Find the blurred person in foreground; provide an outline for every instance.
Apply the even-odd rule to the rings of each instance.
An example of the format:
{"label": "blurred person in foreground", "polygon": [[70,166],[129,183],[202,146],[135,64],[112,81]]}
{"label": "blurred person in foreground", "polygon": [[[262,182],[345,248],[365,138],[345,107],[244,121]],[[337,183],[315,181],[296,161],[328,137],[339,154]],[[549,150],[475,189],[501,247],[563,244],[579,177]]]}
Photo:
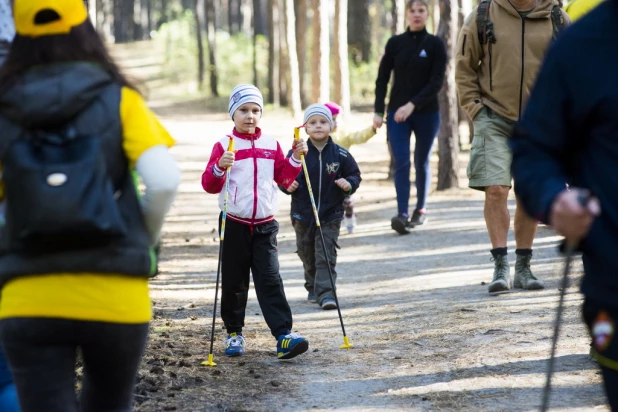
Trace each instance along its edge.
{"label": "blurred person in foreground", "polygon": [[[132,411],[135,380],[146,342],[152,312],[147,279],[157,274],[156,250],[164,218],[174,198],[181,175],[168,149],[174,142],[131,83],[119,71],[89,20],[83,0],[14,0],[13,7],[16,35],[0,74],[0,158],[4,188],[0,194],[6,201],[6,224],[0,232],[0,339],[15,381],[23,412]],[[79,407],[75,391],[77,350],[84,362]],[[142,179],[145,189],[140,198],[133,171]]]}
{"label": "blurred person in foreground", "polygon": [[510,144],[513,151],[513,171],[516,193],[529,215],[550,225],[572,245],[578,245],[582,252],[585,274],[581,288],[584,295],[583,316],[592,337],[592,353],[602,370],[607,395],[612,411],[618,411],[618,342],[615,331],[618,314],[618,196],[618,82],[618,0],[608,0],[586,15],[563,34],[549,51],[524,114],[514,131]]}

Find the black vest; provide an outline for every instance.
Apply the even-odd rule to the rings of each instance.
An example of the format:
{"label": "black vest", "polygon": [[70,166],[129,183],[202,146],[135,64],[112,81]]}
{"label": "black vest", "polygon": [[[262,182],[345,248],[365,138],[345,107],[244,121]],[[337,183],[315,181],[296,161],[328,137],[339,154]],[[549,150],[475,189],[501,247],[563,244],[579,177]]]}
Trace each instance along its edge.
{"label": "black vest", "polygon": [[[103,247],[89,248],[50,253],[34,253],[18,246],[10,246],[5,231],[0,230],[0,285],[18,276],[53,273],[99,273],[122,274],[143,277],[155,276],[157,263],[143,219],[136,186],[123,147],[123,133],[120,115],[121,86],[115,83],[107,72],[97,65],[79,62],[67,64],[52,65],[27,71],[0,99],[0,161],[4,157],[11,140],[21,135],[24,129],[53,127],[71,123],[78,133],[97,135],[103,140],[103,148],[107,164],[107,170],[120,196],[117,200],[122,217],[127,227],[127,236]],[[10,221],[11,215],[7,213],[6,220]],[[32,205],[42,208],[46,205]]]}

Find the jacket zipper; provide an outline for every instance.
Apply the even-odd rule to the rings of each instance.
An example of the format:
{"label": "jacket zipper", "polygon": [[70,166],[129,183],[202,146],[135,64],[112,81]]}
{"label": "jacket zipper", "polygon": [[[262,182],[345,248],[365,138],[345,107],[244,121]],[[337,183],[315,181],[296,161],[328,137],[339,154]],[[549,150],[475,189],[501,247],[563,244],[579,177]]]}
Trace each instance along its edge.
{"label": "jacket zipper", "polygon": [[519,101],[519,111],[518,118],[522,118],[521,117],[523,98],[523,90],[524,78],[525,56],[525,23],[526,17],[522,17],[522,51],[521,60],[522,64],[521,69],[520,92]]}
{"label": "jacket zipper", "polygon": [[252,150],[252,154],[254,166],[254,201],[252,219],[254,222],[256,217],[257,212],[258,194],[258,177],[257,160],[255,150],[255,146],[253,136],[251,139]]}
{"label": "jacket zipper", "polygon": [[317,208],[318,210],[318,215],[319,215],[321,200],[322,177],[322,159],[321,154],[322,156],[322,151],[320,151],[319,154],[319,171],[320,169],[319,176],[319,183],[318,202]]}

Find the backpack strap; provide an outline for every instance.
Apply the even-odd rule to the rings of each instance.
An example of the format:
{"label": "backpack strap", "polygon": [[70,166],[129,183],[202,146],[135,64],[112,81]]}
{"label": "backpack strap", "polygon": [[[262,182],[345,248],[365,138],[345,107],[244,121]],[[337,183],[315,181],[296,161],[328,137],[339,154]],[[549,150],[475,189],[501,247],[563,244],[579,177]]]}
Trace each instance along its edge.
{"label": "backpack strap", "polygon": [[495,32],[494,34],[493,23],[489,19],[489,11],[492,0],[482,0],[477,9],[477,27],[479,42],[482,45],[487,44],[488,41],[492,43],[496,43]]}
{"label": "backpack strap", "polygon": [[556,40],[559,34],[563,31],[566,26],[566,23],[560,7],[559,5],[554,5],[551,11],[551,17],[553,29],[553,40]]}

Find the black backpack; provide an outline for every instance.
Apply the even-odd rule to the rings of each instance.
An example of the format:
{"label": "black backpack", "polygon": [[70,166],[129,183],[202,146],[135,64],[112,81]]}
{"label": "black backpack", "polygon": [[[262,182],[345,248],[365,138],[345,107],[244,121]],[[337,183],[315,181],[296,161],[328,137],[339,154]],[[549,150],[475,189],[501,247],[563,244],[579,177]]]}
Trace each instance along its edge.
{"label": "black backpack", "polygon": [[20,137],[10,142],[2,158],[2,176],[5,186],[6,208],[6,231],[11,247],[27,253],[49,252],[101,246],[125,235],[127,230],[116,201],[119,196],[108,173],[103,147],[103,140],[98,136],[78,134],[72,126],[55,130],[24,130]]}
{"label": "black backpack", "polygon": [[[479,41],[481,45],[487,44],[488,42],[495,44],[497,40],[495,36],[493,23],[489,19],[489,10],[492,0],[482,0],[477,9],[477,14],[476,18],[477,22],[477,28]],[[566,27],[566,23],[562,14],[560,5],[554,5],[550,13],[553,29],[553,39],[555,40],[561,32]]]}

